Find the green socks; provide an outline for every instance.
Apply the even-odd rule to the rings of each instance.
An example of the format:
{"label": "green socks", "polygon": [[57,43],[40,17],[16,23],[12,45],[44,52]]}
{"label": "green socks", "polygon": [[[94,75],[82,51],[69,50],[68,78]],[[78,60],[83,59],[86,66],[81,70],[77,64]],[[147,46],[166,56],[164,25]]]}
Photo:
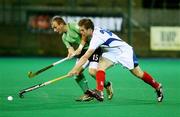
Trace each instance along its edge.
{"label": "green socks", "polygon": [[86,80],[84,75],[82,74],[81,74],[77,76],[76,75],[75,80],[80,87],[84,93],[89,89],[88,85],[88,81]]}
{"label": "green socks", "polygon": [[104,83],[104,87],[106,87],[109,83],[110,82],[105,80]]}

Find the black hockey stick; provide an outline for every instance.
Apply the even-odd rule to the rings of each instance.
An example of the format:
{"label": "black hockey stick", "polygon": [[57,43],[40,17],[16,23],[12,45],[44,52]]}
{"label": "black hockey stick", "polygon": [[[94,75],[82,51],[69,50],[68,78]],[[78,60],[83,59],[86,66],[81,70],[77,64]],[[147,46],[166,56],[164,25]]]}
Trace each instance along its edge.
{"label": "black hockey stick", "polygon": [[32,71],[28,72],[28,77],[31,78],[32,78],[45,71],[57,65],[58,64],[59,64],[69,59],[68,57],[65,58],[60,60],[56,62],[55,62],[52,64],[39,70],[38,71],[33,73]]}

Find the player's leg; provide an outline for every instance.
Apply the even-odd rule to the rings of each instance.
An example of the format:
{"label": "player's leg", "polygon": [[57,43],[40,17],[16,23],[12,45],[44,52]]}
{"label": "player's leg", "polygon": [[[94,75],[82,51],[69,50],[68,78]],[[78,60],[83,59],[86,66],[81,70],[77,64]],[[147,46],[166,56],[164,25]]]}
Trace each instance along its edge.
{"label": "player's leg", "polygon": [[[101,48],[98,48],[89,59],[89,74],[95,79],[96,79],[96,75],[98,67],[99,60],[102,54],[102,52]],[[106,89],[107,95],[107,97],[110,101],[112,99],[113,95],[113,93],[112,82],[108,81],[105,79],[104,84],[104,88]]]}
{"label": "player's leg", "polygon": [[[112,82],[108,81],[105,79],[104,83],[104,87],[106,90],[107,97],[110,101],[112,99],[113,95],[113,91]],[[96,76],[98,64],[97,62],[90,62],[89,65],[89,73],[96,81]]]}
{"label": "player's leg", "polygon": [[[96,80],[97,67],[95,68],[94,66],[94,62],[90,62],[89,67],[89,74]],[[108,85],[112,84],[109,80],[108,82],[105,78],[104,85],[104,86],[110,86]],[[98,63],[96,63],[95,64],[97,64],[98,67]],[[107,87],[105,87],[105,88],[106,88]]]}
{"label": "player's leg", "polygon": [[120,63],[126,68],[128,68],[131,72],[132,74],[141,79],[146,83],[150,85],[156,90],[158,98],[158,101],[162,101],[163,97],[162,92],[162,88],[161,84],[154,80],[154,78],[146,72],[142,71],[138,64],[138,59],[136,57],[135,53],[134,53],[132,48],[126,47],[126,49],[124,49],[124,51],[120,54],[118,58],[119,58],[118,61]]}
{"label": "player's leg", "polygon": [[128,46],[125,51],[119,56],[119,60],[118,61],[126,68],[130,70],[132,74],[141,79],[145,82],[152,86],[153,88],[158,89],[160,86],[160,84],[153,79],[147,72],[142,71],[140,67],[139,68],[138,59],[136,57],[135,53],[134,53],[132,48],[128,48]]}
{"label": "player's leg", "polygon": [[76,82],[82,90],[84,93],[89,89],[88,84],[88,82],[85,78],[84,74],[82,73],[78,74],[80,75],[75,76],[75,80]]}
{"label": "player's leg", "polygon": [[[88,82],[85,77],[83,73],[84,69],[88,66],[89,62],[87,61],[83,66],[83,68],[81,68],[81,71],[79,75],[75,76],[75,80],[78,85],[82,90],[84,94],[85,95],[80,96],[77,100],[76,98],[76,101],[89,101],[93,99],[93,98],[87,95],[86,93],[89,88],[88,86]],[[77,62],[75,63],[77,63],[79,59],[77,59]]]}
{"label": "player's leg", "polygon": [[96,74],[96,89],[94,90],[88,90],[89,95],[96,98],[98,101],[103,101],[104,98],[103,93],[104,86],[105,76],[105,70],[112,66],[113,64],[113,62],[107,59],[102,57],[103,58],[100,58],[98,69],[97,73]]}
{"label": "player's leg", "polygon": [[98,101],[103,101],[103,97],[104,99],[103,95],[104,83],[106,75],[105,71],[112,66],[117,63],[118,63],[118,60],[117,55],[122,53],[120,51],[119,53],[119,48],[115,48],[103,53],[101,58],[100,59],[98,67],[98,70],[96,74],[96,83],[97,81],[96,89],[94,90],[87,90],[90,92],[88,92],[91,96],[95,97]]}
{"label": "player's leg", "polygon": [[[83,73],[84,69],[88,66],[89,62],[87,61],[83,66],[80,71],[81,71],[79,75],[75,76],[75,80],[80,87],[84,93],[89,89],[88,84],[88,82],[85,78],[84,74]],[[77,59],[76,61],[76,65],[78,63],[79,59]]]}
{"label": "player's leg", "polygon": [[[132,74],[141,79],[146,83],[148,84],[156,90],[158,102],[161,102],[163,99],[162,85],[155,80],[151,75],[146,72],[142,70],[138,64],[138,61],[134,52],[132,52],[134,53],[130,55],[132,59],[128,59],[132,61],[133,61],[133,65],[133,69],[130,70]],[[128,62],[131,63],[132,63],[132,62]]]}
{"label": "player's leg", "polygon": [[155,89],[158,89],[160,87],[160,83],[159,83],[156,81],[155,80],[151,75],[146,72],[142,71],[140,67],[138,66],[137,65],[134,69],[130,70],[132,74],[141,79],[145,82],[151,86]]}
{"label": "player's leg", "polygon": [[106,69],[107,69],[113,65],[113,62],[110,60],[106,58],[102,57],[101,56],[99,63],[98,70],[96,74],[97,87],[95,88],[98,90],[103,91],[105,78],[105,73]]}
{"label": "player's leg", "polygon": [[154,79],[151,75],[144,71],[143,72],[139,66],[136,66],[134,69],[130,70],[132,74],[141,79],[146,83],[148,84],[155,89],[157,94],[157,98],[158,102],[161,102],[163,99],[162,85]]}

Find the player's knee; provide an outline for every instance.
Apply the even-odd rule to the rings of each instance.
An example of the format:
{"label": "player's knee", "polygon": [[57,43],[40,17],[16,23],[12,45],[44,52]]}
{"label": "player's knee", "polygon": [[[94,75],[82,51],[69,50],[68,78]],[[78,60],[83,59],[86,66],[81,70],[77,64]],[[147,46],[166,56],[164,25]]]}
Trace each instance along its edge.
{"label": "player's knee", "polygon": [[80,81],[85,78],[84,74],[82,73],[80,74],[76,76],[75,75],[75,80],[78,81]]}
{"label": "player's knee", "polygon": [[144,72],[142,71],[137,72],[135,73],[136,77],[141,78],[143,77]]}
{"label": "player's knee", "polygon": [[144,73],[138,65],[137,67],[136,67],[132,70],[131,71],[132,74],[139,78],[142,78],[144,74]]}
{"label": "player's knee", "polygon": [[139,78],[142,78],[144,73],[144,72],[140,70],[135,70],[137,71],[132,71],[133,75],[134,75]]}

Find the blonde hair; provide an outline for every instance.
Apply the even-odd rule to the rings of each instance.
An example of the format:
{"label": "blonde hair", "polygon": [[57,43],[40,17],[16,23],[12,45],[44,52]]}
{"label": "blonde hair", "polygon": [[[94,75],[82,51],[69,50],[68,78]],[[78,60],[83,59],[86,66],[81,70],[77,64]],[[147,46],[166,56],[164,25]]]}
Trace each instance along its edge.
{"label": "blonde hair", "polygon": [[51,20],[51,24],[54,20],[55,21],[59,24],[64,23],[62,24],[66,24],[66,23],[62,17],[58,16],[54,16]]}

